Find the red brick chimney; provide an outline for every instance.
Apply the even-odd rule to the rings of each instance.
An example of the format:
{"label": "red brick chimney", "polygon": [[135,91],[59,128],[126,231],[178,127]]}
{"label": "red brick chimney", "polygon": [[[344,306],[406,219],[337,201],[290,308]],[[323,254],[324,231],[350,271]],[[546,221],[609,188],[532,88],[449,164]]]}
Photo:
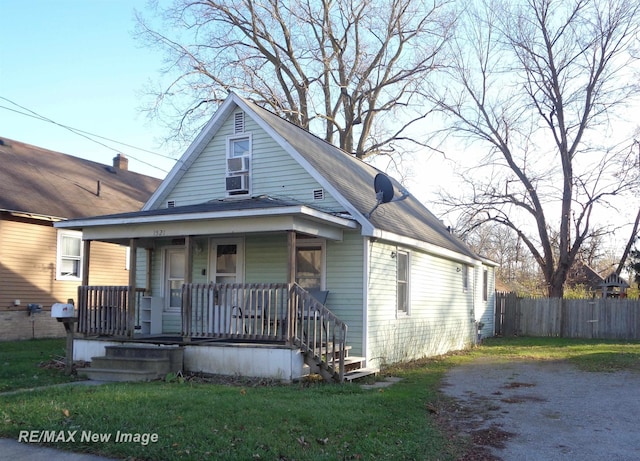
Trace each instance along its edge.
{"label": "red brick chimney", "polygon": [[113,167],[124,171],[128,171],[128,159],[122,154],[118,153],[116,157],[113,158]]}

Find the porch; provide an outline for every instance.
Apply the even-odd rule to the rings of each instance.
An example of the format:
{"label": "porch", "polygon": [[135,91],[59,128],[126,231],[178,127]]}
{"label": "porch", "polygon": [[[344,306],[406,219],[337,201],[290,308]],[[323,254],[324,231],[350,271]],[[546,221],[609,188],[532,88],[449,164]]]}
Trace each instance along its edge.
{"label": "porch", "polygon": [[[130,286],[80,286],[78,290],[78,320],[77,331],[88,340],[101,341],[109,344],[174,345],[185,349],[185,370],[202,372],[204,363],[220,362],[224,349],[234,348],[235,357],[231,362],[237,363],[253,360],[262,367],[282,368],[278,363],[297,360],[296,356],[309,367],[310,372],[322,375],[325,380],[341,382],[351,377],[361,366],[364,358],[348,357],[347,325],[338,318],[318,299],[322,294],[308,292],[295,283],[248,284],[232,283],[184,283],[181,292],[181,335],[151,335],[147,329],[143,334],[146,318],[150,313],[142,307],[145,299],[143,290],[137,290]],[[232,373],[242,373],[236,368]]]}

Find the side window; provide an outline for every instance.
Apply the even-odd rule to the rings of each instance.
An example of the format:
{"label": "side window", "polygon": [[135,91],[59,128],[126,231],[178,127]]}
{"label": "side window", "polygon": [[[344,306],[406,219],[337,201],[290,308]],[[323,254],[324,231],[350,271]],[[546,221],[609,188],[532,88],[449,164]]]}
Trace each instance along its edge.
{"label": "side window", "polygon": [[488,273],[487,269],[484,269],[483,274],[483,301],[487,301],[488,299]]}
{"label": "side window", "polygon": [[81,271],[82,267],[82,233],[76,231],[58,230],[57,251],[56,279],[61,280],[81,280],[82,275]]}
{"label": "side window", "polygon": [[397,277],[397,314],[409,315],[409,296],[410,268],[409,253],[405,251],[396,251]]}
{"label": "side window", "polygon": [[468,291],[469,289],[469,266],[465,265],[462,265],[462,285],[463,291]]}
{"label": "side window", "polygon": [[243,134],[227,137],[227,143],[226,164],[227,170],[225,188],[228,196],[249,195],[250,193],[252,139],[250,134]]}

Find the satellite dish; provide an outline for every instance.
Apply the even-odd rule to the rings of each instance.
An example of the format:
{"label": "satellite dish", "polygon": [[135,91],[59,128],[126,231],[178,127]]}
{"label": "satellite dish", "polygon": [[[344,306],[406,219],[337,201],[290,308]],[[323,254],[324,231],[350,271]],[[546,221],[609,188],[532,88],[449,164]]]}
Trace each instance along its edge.
{"label": "satellite dish", "polygon": [[373,212],[377,209],[379,205],[386,203],[405,200],[410,194],[405,190],[400,187],[401,196],[394,200],[394,187],[389,177],[382,173],[378,173],[374,179],[374,191],[375,189],[377,203],[370,212],[365,215],[365,217],[370,218]]}
{"label": "satellite dish", "polygon": [[374,179],[374,189],[376,193],[376,198],[378,201],[378,205],[382,203],[386,203],[390,202],[393,198],[394,194],[394,188],[392,183],[386,175],[382,173],[378,173]]}

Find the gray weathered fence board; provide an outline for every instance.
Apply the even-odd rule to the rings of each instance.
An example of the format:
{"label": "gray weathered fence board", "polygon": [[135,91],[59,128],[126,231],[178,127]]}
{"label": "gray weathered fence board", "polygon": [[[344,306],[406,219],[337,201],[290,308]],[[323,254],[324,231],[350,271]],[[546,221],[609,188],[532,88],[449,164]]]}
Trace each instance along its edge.
{"label": "gray weathered fence board", "polygon": [[571,338],[640,340],[640,300],[616,299],[592,299],[568,300],[557,298],[520,298],[510,293],[496,293],[496,334],[507,336],[517,335],[530,336],[554,336]]}

